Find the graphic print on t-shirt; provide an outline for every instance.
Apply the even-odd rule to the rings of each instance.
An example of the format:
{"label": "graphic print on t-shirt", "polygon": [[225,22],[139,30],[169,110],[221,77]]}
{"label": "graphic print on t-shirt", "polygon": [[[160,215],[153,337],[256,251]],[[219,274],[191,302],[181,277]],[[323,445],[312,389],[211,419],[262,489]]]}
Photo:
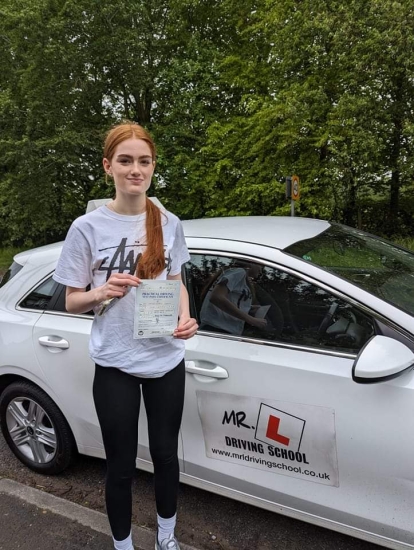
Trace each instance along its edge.
{"label": "graphic print on t-shirt", "polygon": [[244,301],[250,300],[252,299],[252,295],[250,290],[247,286],[246,288],[243,288],[238,299],[237,306],[238,307],[240,308],[241,306],[241,302]]}
{"label": "graphic print on t-shirt", "polygon": [[[106,280],[108,280],[112,273],[122,273],[126,272],[132,275],[135,274],[137,265],[143,253],[136,250],[147,246],[136,241],[132,244],[127,244],[128,237],[124,237],[118,245],[99,249],[99,252],[108,252],[108,256],[103,259],[98,269],[100,271],[107,271]],[[169,251],[168,254],[165,258],[165,266],[168,275],[170,273],[172,260]],[[164,244],[164,250],[166,247]]]}

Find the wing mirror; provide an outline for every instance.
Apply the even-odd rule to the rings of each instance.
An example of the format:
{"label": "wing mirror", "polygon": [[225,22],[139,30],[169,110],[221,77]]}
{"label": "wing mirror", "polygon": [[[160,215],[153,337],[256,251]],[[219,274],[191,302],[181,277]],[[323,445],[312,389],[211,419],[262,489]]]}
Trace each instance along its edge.
{"label": "wing mirror", "polygon": [[355,382],[368,384],[386,381],[397,377],[414,367],[414,353],[404,344],[392,338],[378,335],[370,339],[361,350],[354,363],[352,370],[352,377]]}

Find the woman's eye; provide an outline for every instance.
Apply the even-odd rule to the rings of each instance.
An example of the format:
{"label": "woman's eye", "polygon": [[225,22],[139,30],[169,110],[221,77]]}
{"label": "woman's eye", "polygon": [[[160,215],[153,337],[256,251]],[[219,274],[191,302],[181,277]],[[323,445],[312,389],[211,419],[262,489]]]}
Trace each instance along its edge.
{"label": "woman's eye", "polygon": [[146,160],[141,160],[140,163],[141,166],[149,166],[151,163],[152,162],[148,159],[144,159]]}

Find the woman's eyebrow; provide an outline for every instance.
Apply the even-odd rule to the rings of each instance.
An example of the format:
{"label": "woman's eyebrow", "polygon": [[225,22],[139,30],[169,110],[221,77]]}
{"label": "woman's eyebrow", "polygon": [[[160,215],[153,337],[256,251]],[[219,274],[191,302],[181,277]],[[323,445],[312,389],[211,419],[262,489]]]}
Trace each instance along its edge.
{"label": "woman's eyebrow", "polygon": [[[133,157],[132,155],[126,154],[122,154],[122,153],[117,155],[117,158],[121,158],[122,157],[132,159]],[[152,156],[150,155],[142,155],[137,158],[141,159],[148,158],[148,159],[152,159]]]}

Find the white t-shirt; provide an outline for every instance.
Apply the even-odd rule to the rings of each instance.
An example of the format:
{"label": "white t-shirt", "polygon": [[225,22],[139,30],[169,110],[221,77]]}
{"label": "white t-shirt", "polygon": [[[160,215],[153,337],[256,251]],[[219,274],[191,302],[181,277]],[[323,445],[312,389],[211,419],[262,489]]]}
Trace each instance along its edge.
{"label": "white t-shirt", "polygon": [[[146,214],[131,216],[120,215],[103,206],[76,219],[69,229],[55,273],[53,277],[58,283],[77,288],[84,288],[90,284],[92,289],[104,284],[112,273],[124,273],[134,274],[139,257],[145,250],[146,235],[145,228]],[[92,360],[102,366],[116,367],[128,373],[144,377],[160,377],[177,366],[184,356],[185,345],[183,340],[172,337],[141,339],[133,339],[133,323],[135,299],[135,287],[131,290],[102,316],[95,315],[92,326],[89,350]],[[182,225],[179,219],[171,213],[163,210],[161,216],[163,231],[166,266],[164,270],[157,278],[164,280],[170,275],[180,274],[182,265],[190,259],[186,245]]]}
{"label": "white t-shirt", "polygon": [[229,292],[227,298],[242,311],[247,313],[250,311],[252,303],[252,296],[251,291],[247,283],[247,275],[245,269],[241,268],[229,268],[217,279],[207,293],[203,302],[200,314],[202,328],[203,324],[212,326],[226,331],[232,334],[239,335],[243,333],[245,322],[225,312],[210,301],[213,290],[219,284],[225,284]]}

